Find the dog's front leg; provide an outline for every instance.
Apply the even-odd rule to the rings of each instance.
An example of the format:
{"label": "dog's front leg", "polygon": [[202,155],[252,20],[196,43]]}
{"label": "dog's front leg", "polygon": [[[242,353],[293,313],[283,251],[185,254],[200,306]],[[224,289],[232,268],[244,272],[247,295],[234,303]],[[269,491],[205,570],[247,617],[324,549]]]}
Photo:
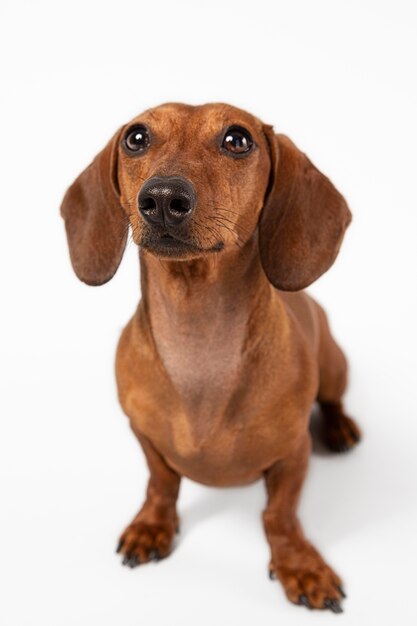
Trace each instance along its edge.
{"label": "dog's front leg", "polygon": [[180,481],[180,476],[169,467],[151,444],[148,439],[136,433],[146,457],[150,473],[145,502],[139,512],[121,536],[117,551],[124,555],[123,564],[133,567],[152,560],[158,560],[165,557],[170,553],[174,537],[178,527],[178,518],[176,510],[176,503],[179,491]]}
{"label": "dog's front leg", "polygon": [[341,585],[341,580],[325,562],[317,551],[305,538],[300,524],[296,516],[296,510],[306,471],[311,448],[311,438],[306,435],[291,456],[275,464],[264,473],[268,497],[268,503],[263,515],[265,530],[271,549],[271,563],[270,567],[271,577],[277,577],[281,582],[289,599],[296,604],[301,604],[309,608],[328,609],[338,613],[342,611],[339,602],[344,595]]}

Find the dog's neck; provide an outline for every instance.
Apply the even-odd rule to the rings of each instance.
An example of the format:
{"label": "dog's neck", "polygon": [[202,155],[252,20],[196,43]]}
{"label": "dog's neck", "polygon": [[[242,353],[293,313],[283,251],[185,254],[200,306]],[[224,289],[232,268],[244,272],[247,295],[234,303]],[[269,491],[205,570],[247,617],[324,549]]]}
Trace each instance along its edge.
{"label": "dog's neck", "polygon": [[199,315],[201,324],[202,319],[218,319],[219,314],[225,315],[232,314],[237,306],[244,307],[262,292],[269,291],[269,284],[260,265],[257,239],[255,235],[242,247],[215,253],[188,261],[162,260],[146,252],[140,252],[142,297],[147,311],[150,317],[159,316],[165,312],[170,315],[170,320]]}
{"label": "dog's neck", "polygon": [[264,274],[260,264],[257,240],[253,237],[242,249],[226,251],[188,262],[162,261],[145,252],[141,253],[142,304],[138,312],[154,340],[157,352],[163,363],[165,369],[187,408],[187,415],[191,417],[195,436],[199,439],[212,427],[215,419],[221,419],[229,397],[227,390],[237,384],[243,354],[258,335],[254,330],[257,316],[268,310],[268,300],[271,296],[271,287]]}

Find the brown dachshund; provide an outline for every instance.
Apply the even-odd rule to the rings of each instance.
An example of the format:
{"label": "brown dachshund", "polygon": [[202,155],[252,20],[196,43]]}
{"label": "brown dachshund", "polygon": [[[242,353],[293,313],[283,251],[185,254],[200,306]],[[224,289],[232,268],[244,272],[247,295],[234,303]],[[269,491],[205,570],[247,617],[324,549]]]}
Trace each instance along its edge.
{"label": "brown dachshund", "polygon": [[123,563],[132,567],[168,555],[179,523],[176,510],[181,475],[210,486],[244,485],[263,477],[269,498],[262,518],[271,551],[270,573],[281,581],[292,603],[340,612],[341,580],[304,536],[296,511],[311,449],[308,419],[315,400],[321,407],[323,441],[334,451],[350,450],[360,439],[359,429],[343,410],[342,397],[346,387],[347,362],[331,335],[324,311],[303,290],[333,264],[351,215],[345,201],[332,184],[286,136],[274,134],[272,128],[246,112],[224,104],[196,106],[169,103],[143,113],[121,129],[68,190],[62,205],[72,264],[78,277],[89,285],[101,285],[112,278],[123,256],[129,225],[140,251],[142,301],[122,334],[117,353],[117,379],[120,401],[145,454],[150,473],[145,503],[121,537],[118,550],[124,555]]}

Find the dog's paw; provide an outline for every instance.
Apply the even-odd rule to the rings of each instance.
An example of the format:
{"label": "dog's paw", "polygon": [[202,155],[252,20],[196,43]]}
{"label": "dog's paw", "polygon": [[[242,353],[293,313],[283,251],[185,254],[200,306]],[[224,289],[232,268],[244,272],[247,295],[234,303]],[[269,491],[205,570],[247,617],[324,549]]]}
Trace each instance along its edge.
{"label": "dog's paw", "polygon": [[131,523],[121,536],[117,549],[117,553],[121,553],[123,556],[122,564],[132,568],[144,563],[151,561],[157,561],[168,556],[172,550],[173,541],[176,531],[176,526],[169,522],[151,523],[138,520]]}
{"label": "dog's paw", "polygon": [[292,603],[312,609],[328,609],[335,613],[342,613],[341,600],[346,597],[341,585],[341,580],[333,571],[320,557],[316,552],[316,559],[309,550],[304,557],[301,553],[294,559],[299,561],[299,567],[293,567],[294,562],[291,563],[291,567],[280,566],[275,568],[271,563],[270,572],[270,577],[279,579],[283,585],[287,596]]}
{"label": "dog's paw", "polygon": [[324,443],[331,451],[338,452],[345,452],[351,449],[357,445],[361,438],[361,431],[353,419],[345,415],[337,404],[322,404],[323,421],[322,428],[322,434]]}
{"label": "dog's paw", "polygon": [[343,415],[339,415],[334,419],[327,421],[324,428],[323,436],[326,446],[331,450],[335,452],[345,452],[351,449],[357,445],[362,437],[359,429],[353,419]]}

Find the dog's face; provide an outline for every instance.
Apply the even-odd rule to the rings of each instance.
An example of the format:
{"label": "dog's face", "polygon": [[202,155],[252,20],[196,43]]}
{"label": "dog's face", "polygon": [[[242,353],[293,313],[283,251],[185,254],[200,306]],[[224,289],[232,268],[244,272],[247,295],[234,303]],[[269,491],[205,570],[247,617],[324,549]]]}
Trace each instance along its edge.
{"label": "dog's face", "polygon": [[225,250],[237,250],[255,238],[259,241],[260,260],[267,277],[276,287],[287,290],[298,290],[307,286],[328,269],[335,259],[351,215],[343,198],[329,181],[286,136],[274,134],[271,128],[250,114],[229,105],[215,104],[196,106],[168,104],[147,111],[119,130],[93,162],[77,179],[67,192],[62,205],[73,266],[80,279],[92,285],[102,284],[112,277],[120,264],[130,224],[135,242],[150,253],[166,259],[174,259],[186,262],[196,257],[223,254]]}
{"label": "dog's face", "polygon": [[193,106],[167,104],[148,111],[136,118],[122,130],[118,144],[118,179],[121,203],[129,218],[135,243],[161,257],[186,259],[208,253],[215,254],[233,246],[241,246],[253,235],[264,200],[271,168],[269,148],[262,123],[252,115],[231,106],[219,104]]}

